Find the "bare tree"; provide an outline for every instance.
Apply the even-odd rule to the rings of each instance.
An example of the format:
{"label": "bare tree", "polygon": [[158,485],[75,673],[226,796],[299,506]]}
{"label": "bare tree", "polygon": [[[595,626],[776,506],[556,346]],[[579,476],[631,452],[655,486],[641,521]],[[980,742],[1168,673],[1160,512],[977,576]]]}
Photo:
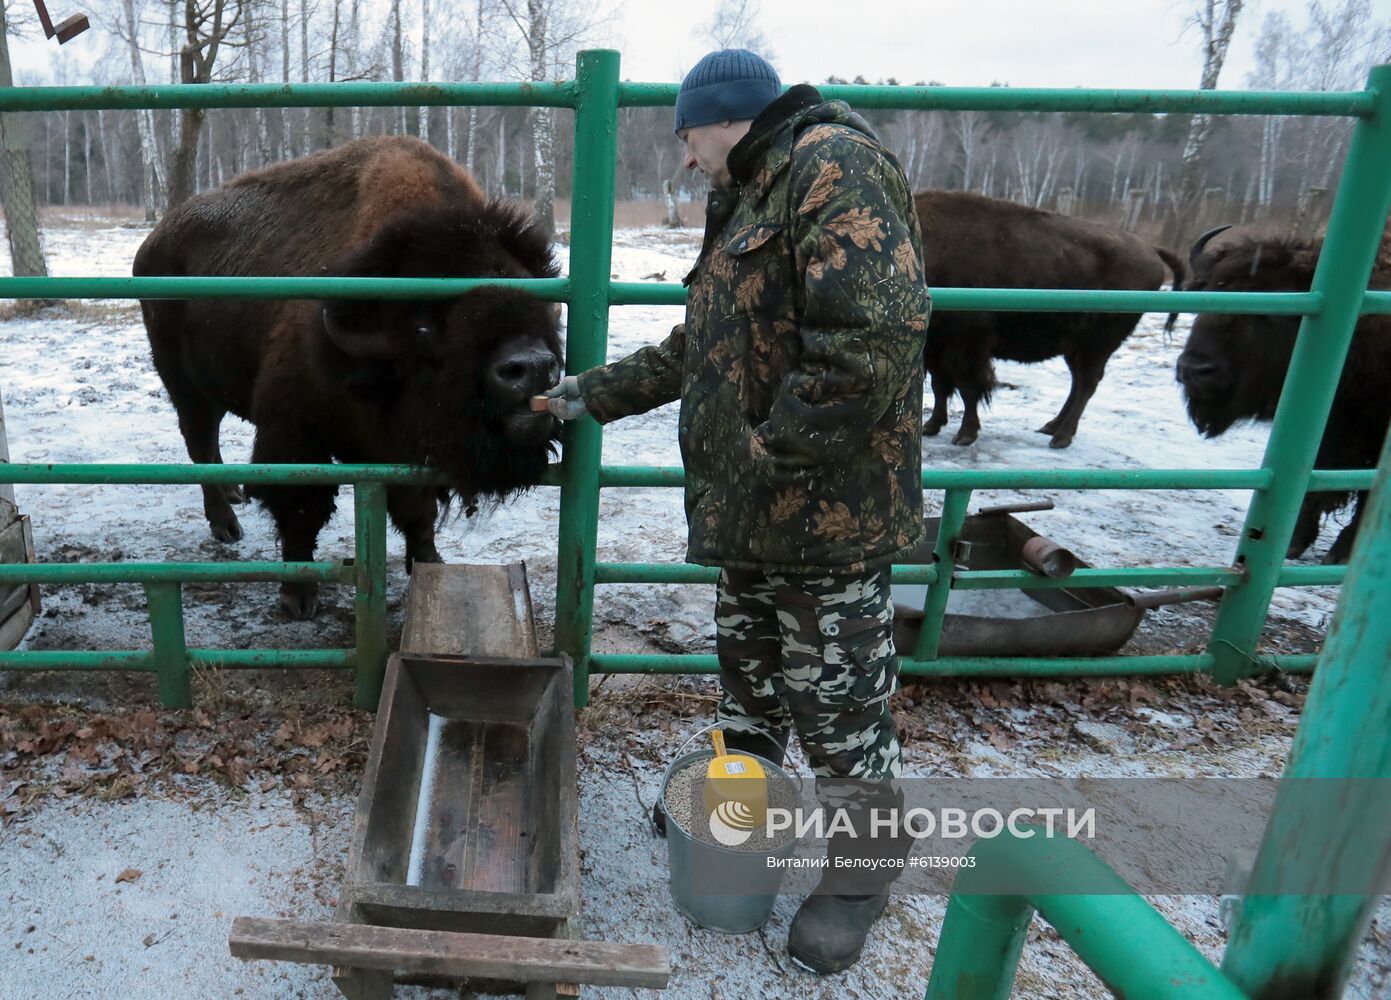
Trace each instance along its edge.
{"label": "bare tree", "polygon": [[[421,0],[422,18],[422,36],[420,81],[424,82],[429,80],[429,63],[431,32],[430,7],[430,0]],[[417,130],[421,139],[428,143],[430,139],[430,108],[422,105],[418,110]]]}
{"label": "bare tree", "polygon": [[[0,207],[4,210],[6,234],[12,263],[12,273],[17,276],[47,276],[46,263],[40,241],[34,200],[32,171],[26,138],[22,125],[11,116],[0,114]],[[0,88],[12,88],[13,82],[8,44],[9,28],[3,2],[0,2]]]}
{"label": "bare tree", "polygon": [[772,62],[774,54],[770,40],[759,26],[760,10],[760,0],[721,0],[711,19],[700,26],[695,32],[696,36],[705,40],[715,49],[736,48],[745,48]]}
{"label": "bare tree", "polygon": [[[475,18],[473,22],[472,55],[470,62],[468,79],[474,82],[481,80],[483,64],[484,40],[490,29],[492,17],[492,7],[488,0],[476,0]],[[470,106],[468,112],[466,142],[467,146],[465,167],[472,175],[475,171],[477,160],[476,152],[478,144],[478,117],[479,109],[475,106]]]}
{"label": "bare tree", "polygon": [[962,111],[953,113],[953,131],[961,151],[962,189],[968,191],[972,189],[976,160],[988,128],[988,122],[985,115],[978,111]]}
{"label": "bare tree", "polygon": [[[401,0],[391,0],[390,13],[392,79],[397,82],[404,82],[404,46],[401,13]],[[396,110],[396,134],[406,134],[405,106],[399,106]]]}
{"label": "bare tree", "polygon": [[[222,46],[232,44],[230,37],[251,0],[185,0],[183,25],[185,41],[179,52],[180,80],[186,84],[206,84],[212,81],[217,57]],[[206,109],[200,108],[181,109],[179,141],[171,156],[168,209],[180,204],[194,193],[196,158],[199,136],[206,117]]]}
{"label": "bare tree", "polygon": [[[501,7],[516,28],[526,50],[524,71],[529,80],[542,81],[559,76],[562,61],[571,55],[578,41],[595,33],[605,20],[595,6],[582,0],[523,0],[503,0],[499,0]],[[554,149],[553,108],[532,108],[531,118],[533,141],[534,201],[537,222],[548,235],[554,231],[555,160]]]}
{"label": "bare tree", "polygon": [[[1186,236],[1204,179],[1201,162],[1202,154],[1212,127],[1211,115],[1195,114],[1191,119],[1181,158],[1180,175],[1176,189],[1172,215],[1165,231],[1166,242],[1179,242]],[[1208,90],[1215,89],[1237,22],[1246,0],[1197,0],[1197,6],[1189,22],[1201,30],[1204,57],[1199,89]]]}

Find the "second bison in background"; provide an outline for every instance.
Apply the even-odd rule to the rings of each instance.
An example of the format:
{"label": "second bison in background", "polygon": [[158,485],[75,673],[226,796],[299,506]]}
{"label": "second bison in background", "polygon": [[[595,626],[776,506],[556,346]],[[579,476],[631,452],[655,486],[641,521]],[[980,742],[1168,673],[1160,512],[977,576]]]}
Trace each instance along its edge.
{"label": "second bison in background", "polygon": [[[1177,288],[1185,276],[1183,261],[1168,251],[1151,246],[1125,231],[1010,202],[959,191],[924,191],[915,198],[924,236],[925,272],[930,287],[1055,288],[1117,290],[1157,290],[1165,280],[1167,264]],[[937,434],[947,422],[949,401],[954,391],[961,394],[965,410],[954,444],[969,445],[977,439],[980,428],[978,404],[988,403],[995,383],[994,358],[1034,364],[1061,355],[1071,372],[1071,390],[1058,415],[1038,430],[1051,436],[1050,447],[1063,449],[1072,443],[1081,415],[1100,382],[1109,357],[1131,333],[1139,319],[1138,313],[953,312],[935,313],[924,358],[934,394],[933,410],[923,429],[925,434]]]}
{"label": "second bison in background", "polygon": [[[531,412],[528,399],[558,381],[561,349],[553,307],[518,291],[486,287],[447,301],[152,300],[141,302],[155,366],[171,397],[190,456],[196,463],[220,462],[218,427],[227,411],[256,424],[253,463],[402,463],[427,465],[445,474],[448,486],[392,486],[386,491],[390,518],[406,538],[406,561],[440,561],[433,536],[440,503],[456,499],[466,507],[509,495],[541,480],[557,428],[551,415]],[[558,273],[548,241],[520,206],[487,200],[467,172],[428,145],[412,138],[375,137],[254,172],[178,205],[156,227],[135,255],[135,275],[553,278]],[[286,561],[311,561],[316,537],[335,509],[333,486],[259,486],[250,491],[273,514]],[[243,535],[230,503],[241,499],[238,489],[204,486],[204,508],[214,537],[230,543]],[[281,604],[292,618],[311,618],[318,608],[316,583],[288,583],[281,586]]]}
{"label": "second bison in background", "polygon": [[[1241,420],[1270,421],[1274,417],[1290,365],[1300,316],[1199,314],[1177,365],[1177,378],[1182,385],[1192,423],[1207,437],[1218,437]],[[1358,322],[1314,463],[1318,469],[1375,469],[1391,420],[1391,315],[1367,315]],[[1210,243],[1216,229],[1198,240],[1192,260],[1199,287],[1217,291],[1309,291],[1321,245],[1318,241],[1253,237],[1237,231]],[[1349,493],[1322,493],[1306,495],[1287,552],[1288,559],[1298,557],[1316,540],[1322,515],[1347,506]],[[1355,513],[1323,559],[1328,563],[1346,563],[1356,536],[1366,491],[1357,493]],[[1384,247],[1372,274],[1370,287],[1391,290],[1391,256]]]}

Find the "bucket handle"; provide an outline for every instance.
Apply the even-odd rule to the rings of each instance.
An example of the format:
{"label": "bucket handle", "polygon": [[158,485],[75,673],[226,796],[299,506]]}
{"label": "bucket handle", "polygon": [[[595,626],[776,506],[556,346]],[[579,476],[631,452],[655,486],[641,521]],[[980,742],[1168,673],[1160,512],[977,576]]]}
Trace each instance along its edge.
{"label": "bucket handle", "polygon": [[[722,723],[716,722],[699,729],[684,741],[673,756],[673,760],[679,759],[697,738],[718,728],[725,728]],[[803,794],[803,781],[801,775],[785,767],[778,767],[779,771],[794,781],[797,787],[797,793],[799,797]],[[757,730],[739,729],[730,730],[745,735],[757,735],[766,739],[782,753],[785,749],[770,736]]]}

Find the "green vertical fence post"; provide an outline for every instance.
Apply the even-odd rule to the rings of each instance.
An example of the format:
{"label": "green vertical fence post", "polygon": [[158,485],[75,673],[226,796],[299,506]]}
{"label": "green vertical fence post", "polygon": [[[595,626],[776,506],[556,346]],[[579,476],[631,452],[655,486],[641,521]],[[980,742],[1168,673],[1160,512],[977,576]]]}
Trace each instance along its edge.
{"label": "green vertical fence post", "polygon": [[[606,360],[618,120],[619,53],[611,50],[587,50],[577,55],[577,97],[570,239],[571,296],[567,315],[566,371],[575,375]],[[589,655],[591,650],[594,571],[598,524],[601,429],[591,418],[569,423],[564,429],[557,572],[555,643],[558,650],[570,654],[574,665],[574,700],[577,708],[588,704]]]}
{"label": "green vertical fence post", "polygon": [[[1391,799],[1383,787],[1391,774],[1391,674],[1391,618],[1386,613],[1391,586],[1391,437],[1382,452],[1378,475],[1364,512],[1360,539],[1351,557],[1340,601],[1314,676],[1290,757],[1231,938],[1223,965],[1224,972],[1252,996],[1327,998],[1342,996],[1354,952],[1361,941],[1391,859]],[[1316,882],[1304,895],[1289,891],[1291,880]],[[1339,779],[1357,779],[1357,786],[1345,785]],[[1311,802],[1328,804],[1326,809],[1310,808]],[[1354,894],[1358,885],[1366,886],[1366,894]]]}
{"label": "green vertical fence post", "polygon": [[387,514],[385,485],[378,482],[361,482],[354,485],[355,525],[355,557],[354,561],[356,650],[355,657],[355,702],[358,708],[374,710],[379,701],[387,657],[386,632],[386,589],[385,582]]}
{"label": "green vertical fence post", "polygon": [[1214,677],[1227,684],[1253,671],[1252,657],[1264,623],[1353,334],[1391,202],[1391,64],[1373,68],[1368,87],[1376,96],[1376,113],[1357,122],[1310,291],[1323,295],[1321,313],[1303,319],[1262,465],[1273,474],[1270,486],[1252,496],[1237,552],[1237,561],[1248,573],[1246,582],[1230,589],[1220,605],[1209,649],[1215,658]]}
{"label": "green vertical fence post", "polygon": [[190,660],[187,652],[180,583],[155,583],[144,586],[151,626],[153,650],[151,659],[157,673],[161,704],[173,708],[191,707]]}
{"label": "green vertical fence post", "polygon": [[955,547],[960,535],[972,491],[968,489],[954,489],[945,491],[933,561],[937,570],[937,579],[931,584],[923,607],[924,615],[913,658],[919,660],[935,659],[938,655],[941,633],[956,563]]}

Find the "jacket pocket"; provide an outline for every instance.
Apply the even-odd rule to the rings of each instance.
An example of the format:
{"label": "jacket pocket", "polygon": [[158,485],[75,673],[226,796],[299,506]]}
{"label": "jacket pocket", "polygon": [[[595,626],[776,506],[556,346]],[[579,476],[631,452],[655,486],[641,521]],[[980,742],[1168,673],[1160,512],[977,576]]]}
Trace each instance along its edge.
{"label": "jacket pocket", "polygon": [[723,252],[737,257],[757,250],[782,231],[784,227],[784,223],[773,221],[762,221],[743,226],[722,247]]}
{"label": "jacket pocket", "polygon": [[725,316],[759,314],[770,315],[781,310],[781,303],[786,299],[790,278],[787,272],[788,256],[779,237],[786,228],[782,222],[760,221],[741,227],[718,251],[723,259],[723,267],[716,263],[716,272],[722,280],[717,285],[712,313]]}

